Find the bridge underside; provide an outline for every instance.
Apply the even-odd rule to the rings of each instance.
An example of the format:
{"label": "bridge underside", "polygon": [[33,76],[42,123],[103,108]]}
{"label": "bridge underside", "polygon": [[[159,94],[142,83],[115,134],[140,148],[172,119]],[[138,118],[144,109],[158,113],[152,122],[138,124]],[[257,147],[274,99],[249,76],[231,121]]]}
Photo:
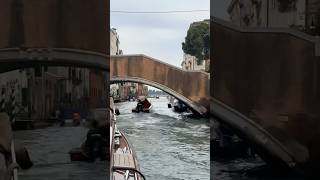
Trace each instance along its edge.
{"label": "bridge underside", "polygon": [[158,88],[176,97],[181,100],[188,105],[194,110],[200,114],[205,115],[209,110],[209,75],[203,72],[195,71],[188,72],[165,63],[159,61],[149,57],[142,55],[130,55],[126,56],[111,56],[110,67],[110,74],[111,82],[122,82],[126,81],[133,82],[137,82],[150,85]]}
{"label": "bridge underside", "polygon": [[0,49],[0,73],[14,70],[24,68],[29,68],[46,65],[47,66],[69,66],[91,68],[99,69],[109,71],[109,65],[107,55],[99,53],[94,52],[75,49],[57,48],[31,48],[23,50],[18,48],[12,48],[8,49]]}
{"label": "bridge underside", "polygon": [[207,110],[206,108],[198,105],[191,101],[187,98],[171,89],[167,87],[162,85],[155,82],[148,81],[144,79],[138,78],[115,78],[115,77],[110,80],[111,85],[112,84],[115,83],[130,82],[139,83],[149,85],[157,88],[160,89],[176,98],[183,102],[188,106],[190,107],[193,112],[198,113],[203,115]]}
{"label": "bridge underside", "polygon": [[222,123],[229,125],[235,131],[256,146],[264,157],[271,157],[284,163],[289,167],[298,168],[310,173],[316,173],[319,169],[318,163],[320,159],[320,146],[315,145],[320,143],[320,104],[318,100],[320,96],[319,86],[320,82],[319,59],[319,45],[316,39],[303,33],[287,29],[244,29],[218,19],[213,18],[211,35],[215,38],[211,43],[214,62],[210,64],[212,72],[210,95],[215,98],[211,100],[211,113]]}
{"label": "bridge underside", "polygon": [[242,138],[250,142],[252,147],[255,148],[256,152],[267,162],[273,165],[282,166],[286,166],[296,168],[300,165],[298,164],[304,162],[309,158],[309,154],[308,149],[303,146],[296,140],[288,136],[284,133],[275,128],[267,128],[260,125],[253,119],[249,118],[238,111],[223,103],[215,99],[211,100],[211,113],[215,120],[223,123],[233,130],[237,134]]}

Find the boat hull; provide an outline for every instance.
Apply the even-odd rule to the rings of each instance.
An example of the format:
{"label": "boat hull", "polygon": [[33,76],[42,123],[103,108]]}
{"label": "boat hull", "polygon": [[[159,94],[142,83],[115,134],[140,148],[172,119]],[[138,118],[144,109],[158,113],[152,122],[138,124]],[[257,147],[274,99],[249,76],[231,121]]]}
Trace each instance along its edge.
{"label": "boat hull", "polygon": [[137,108],[132,109],[132,112],[137,113],[143,112],[146,113],[150,113],[152,109],[152,105],[148,108],[143,108],[142,110],[138,110]]}

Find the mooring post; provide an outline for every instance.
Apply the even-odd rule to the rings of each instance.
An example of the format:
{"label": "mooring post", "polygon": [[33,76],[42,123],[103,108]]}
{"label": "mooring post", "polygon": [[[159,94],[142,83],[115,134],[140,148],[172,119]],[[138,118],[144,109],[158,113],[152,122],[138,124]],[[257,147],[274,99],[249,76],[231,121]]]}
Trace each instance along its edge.
{"label": "mooring post", "polygon": [[16,117],[15,117],[17,112],[16,111],[16,96],[15,89],[15,85],[13,85],[11,91],[11,97],[10,95],[11,99],[11,115],[10,113],[11,117],[11,122],[14,123],[15,123],[16,119]]}

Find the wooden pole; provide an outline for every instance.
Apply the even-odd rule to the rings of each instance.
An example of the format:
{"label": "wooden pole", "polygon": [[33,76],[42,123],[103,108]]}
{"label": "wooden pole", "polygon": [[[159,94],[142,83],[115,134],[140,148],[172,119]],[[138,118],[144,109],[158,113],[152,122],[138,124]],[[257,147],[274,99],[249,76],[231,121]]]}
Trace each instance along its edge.
{"label": "wooden pole", "polygon": [[[13,140],[12,140],[11,147],[11,151],[13,165],[14,164],[18,163],[16,161],[15,151],[14,142]],[[13,172],[12,180],[18,180],[18,172],[17,167],[14,167]]]}

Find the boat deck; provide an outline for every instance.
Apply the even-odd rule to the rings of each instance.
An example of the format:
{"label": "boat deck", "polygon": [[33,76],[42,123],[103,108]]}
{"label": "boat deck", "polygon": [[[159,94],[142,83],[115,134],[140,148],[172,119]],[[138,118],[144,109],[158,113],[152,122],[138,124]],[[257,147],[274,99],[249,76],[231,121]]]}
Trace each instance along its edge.
{"label": "boat deck", "polygon": [[[134,169],[138,170],[139,169],[136,163],[135,157],[125,136],[122,132],[121,134],[120,141],[120,145],[117,146],[113,155],[113,167],[128,169]],[[132,171],[120,170],[116,170],[113,174],[113,180],[124,179],[125,176],[126,178],[126,173],[128,173],[127,180],[141,180],[141,177],[135,173],[132,173]]]}
{"label": "boat deck", "polygon": [[114,156],[113,160],[114,164],[114,166],[119,167],[132,168],[136,168],[136,166],[132,155],[130,154],[125,154],[115,153]]}

